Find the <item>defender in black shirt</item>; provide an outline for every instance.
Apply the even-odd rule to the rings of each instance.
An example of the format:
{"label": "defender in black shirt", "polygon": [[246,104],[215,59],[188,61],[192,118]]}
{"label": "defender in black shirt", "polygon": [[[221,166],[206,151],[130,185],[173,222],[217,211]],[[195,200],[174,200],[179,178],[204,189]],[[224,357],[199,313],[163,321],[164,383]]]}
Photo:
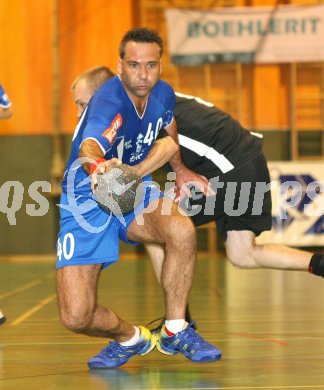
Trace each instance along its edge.
{"label": "defender in black shirt", "polygon": [[[207,202],[203,194],[193,190],[193,198],[187,204],[188,213],[196,226],[215,220],[219,232],[226,241],[228,230],[250,230],[257,236],[266,230],[271,230],[271,209],[270,180],[267,165],[262,152],[262,136],[248,131],[229,115],[213,105],[201,99],[177,93],[175,115],[178,127],[178,138],[183,162],[188,168],[210,180],[211,185],[217,186],[215,198]],[[265,191],[261,195],[263,199],[256,199],[259,195],[256,185],[261,189],[261,185],[256,183],[264,183],[263,187]],[[200,212],[195,214],[195,212],[200,204]],[[256,203],[263,207],[256,208]],[[249,200],[246,204],[247,196]]]}
{"label": "defender in black shirt", "polygon": [[[270,179],[267,164],[262,151],[262,137],[245,129],[228,114],[200,98],[177,93],[175,113],[179,135],[171,134],[180,143],[180,153],[169,162],[176,175],[176,186],[183,189],[192,179],[192,171],[207,178],[215,191],[215,195],[207,197],[193,186],[191,198],[180,199],[180,204],[187,212],[196,226],[215,221],[219,233],[224,240],[227,256],[232,264],[241,268],[272,268],[276,269],[308,271],[320,276],[324,276],[324,256],[276,244],[258,245],[254,239],[264,231],[270,230],[272,225]],[[147,246],[156,273],[159,279],[164,257],[163,248]],[[198,177],[197,186],[202,185],[202,180]],[[153,331],[159,331],[158,327]]]}

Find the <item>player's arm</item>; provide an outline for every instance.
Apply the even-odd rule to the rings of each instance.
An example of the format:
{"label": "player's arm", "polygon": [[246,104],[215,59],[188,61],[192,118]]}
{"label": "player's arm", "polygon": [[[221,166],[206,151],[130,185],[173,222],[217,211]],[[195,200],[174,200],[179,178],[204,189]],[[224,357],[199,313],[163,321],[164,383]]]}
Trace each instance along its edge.
{"label": "player's arm", "polygon": [[6,108],[4,108],[0,107],[0,120],[7,119],[11,117],[13,112],[11,105],[10,107]]}
{"label": "player's arm", "polygon": [[138,175],[142,177],[149,174],[153,172],[168,162],[173,155],[177,152],[179,148],[175,141],[170,136],[166,136],[155,141],[154,145],[144,160],[138,164],[131,167]]}
{"label": "player's arm", "polygon": [[114,164],[119,164],[117,165],[123,164],[121,160],[117,158],[113,158],[109,160],[104,159],[104,154],[101,148],[97,142],[91,139],[87,139],[82,142],[80,149],[79,156],[80,162],[84,169],[88,174],[99,173],[103,173],[108,170],[109,165]]}
{"label": "player's arm", "polygon": [[102,150],[97,142],[91,139],[87,139],[82,142],[80,149],[79,155],[79,159],[84,169],[88,174],[92,173],[91,171],[94,163],[99,162],[104,159],[104,155]]}
{"label": "player's arm", "polygon": [[[112,129],[114,129],[116,133],[121,124],[116,122],[120,116],[115,114],[119,111],[114,105],[114,104],[100,96],[93,96],[88,105],[88,116],[86,120],[86,125],[83,132],[83,139],[80,146],[79,157],[80,162],[86,172],[92,175],[92,184],[96,184],[96,175],[108,171],[111,164],[122,164],[121,160],[114,158],[107,161],[104,156],[111,147],[113,139],[107,139],[107,133]],[[109,107],[109,112],[107,111],[107,107]]]}
{"label": "player's arm", "polygon": [[109,160],[105,160],[103,151],[97,142],[92,139],[87,139],[82,142],[80,149],[79,156],[80,162],[86,172],[91,175],[91,186],[93,191],[97,182],[97,175],[109,171],[109,165],[114,164],[122,165],[122,161],[117,158],[113,158]]}
{"label": "player's arm", "polygon": [[167,128],[166,126],[166,130],[170,136],[171,136],[178,146],[178,148],[177,152],[173,155],[169,161],[170,164],[173,170],[176,172],[184,168],[185,166],[181,156],[179,144],[177,127],[176,122],[174,117],[171,123]]}
{"label": "player's arm", "polygon": [[[205,177],[196,173],[187,167],[184,163],[181,154],[179,147],[178,150],[171,158],[169,162],[172,168],[176,174],[176,184],[187,196],[191,197],[191,192],[186,185],[194,182],[205,195],[208,196],[214,195],[214,192],[209,185],[208,179]],[[165,128],[166,130],[173,139],[179,146],[178,133],[175,118],[173,120],[169,126]]]}

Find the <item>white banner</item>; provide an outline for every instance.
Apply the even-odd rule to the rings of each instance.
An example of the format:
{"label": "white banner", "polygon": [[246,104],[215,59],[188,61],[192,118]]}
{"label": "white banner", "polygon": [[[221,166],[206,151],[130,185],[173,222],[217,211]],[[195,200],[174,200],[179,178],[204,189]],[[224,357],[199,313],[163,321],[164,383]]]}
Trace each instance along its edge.
{"label": "white banner", "polygon": [[281,5],[276,7],[258,7],[224,8],[214,11],[194,11],[179,9],[170,9],[166,10],[168,38],[168,46],[172,62],[179,65],[191,65],[218,62],[241,62],[272,63],[295,62],[319,62],[324,60],[324,5],[304,6]]}
{"label": "white banner", "polygon": [[271,231],[263,233],[257,240],[258,243],[277,243],[292,246],[324,246],[324,162],[314,162],[310,163],[298,162],[272,162],[268,164],[270,170],[273,208],[273,227]]}

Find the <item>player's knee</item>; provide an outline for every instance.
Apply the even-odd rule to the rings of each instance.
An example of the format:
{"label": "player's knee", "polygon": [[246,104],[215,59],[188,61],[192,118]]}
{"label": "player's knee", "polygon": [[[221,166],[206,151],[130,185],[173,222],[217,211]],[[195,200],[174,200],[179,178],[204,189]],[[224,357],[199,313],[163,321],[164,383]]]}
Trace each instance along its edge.
{"label": "player's knee", "polygon": [[60,320],[62,325],[68,329],[76,333],[85,333],[92,319],[92,313],[90,310],[86,310],[75,308],[70,308],[69,310],[63,309],[60,310]]}
{"label": "player's knee", "polygon": [[255,237],[253,233],[249,231],[227,231],[227,239],[225,244],[227,257],[234,266],[241,268],[248,268],[246,269],[255,268],[257,265],[255,259],[255,247],[256,249]]}
{"label": "player's knee", "polygon": [[170,228],[167,233],[168,235],[168,241],[172,243],[172,244],[185,246],[186,244],[195,245],[196,241],[196,233],[195,228],[193,224],[189,218],[185,217],[179,217],[176,221],[170,224]]}
{"label": "player's knee", "polygon": [[194,240],[195,242],[196,238],[196,231],[194,226],[192,222],[189,218],[185,218],[185,223],[184,220],[178,230],[179,237],[180,235],[182,239]]}
{"label": "player's knee", "polygon": [[251,247],[251,249],[247,248],[242,249],[242,248],[237,249],[233,248],[226,248],[226,253],[229,260],[233,265],[239,268],[249,269],[255,267],[255,263],[253,257],[253,251]]}

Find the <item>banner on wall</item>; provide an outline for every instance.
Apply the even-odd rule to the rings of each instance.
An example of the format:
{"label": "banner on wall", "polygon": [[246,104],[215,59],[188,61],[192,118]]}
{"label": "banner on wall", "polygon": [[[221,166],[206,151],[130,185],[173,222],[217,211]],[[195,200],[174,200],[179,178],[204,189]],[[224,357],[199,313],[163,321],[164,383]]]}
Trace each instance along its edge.
{"label": "banner on wall", "polygon": [[275,243],[293,246],[324,246],[324,162],[314,162],[310,163],[298,162],[268,162],[271,178],[271,185],[273,206],[272,208],[273,226],[271,231],[263,233],[256,241],[261,244],[270,243]]}
{"label": "banner on wall", "polygon": [[255,7],[223,8],[216,11],[195,11],[180,9],[170,9],[166,10],[168,46],[172,62],[178,65],[195,65],[218,62],[267,63],[302,62],[317,62],[324,61],[324,4],[311,6],[302,6],[282,5],[274,7]]}

